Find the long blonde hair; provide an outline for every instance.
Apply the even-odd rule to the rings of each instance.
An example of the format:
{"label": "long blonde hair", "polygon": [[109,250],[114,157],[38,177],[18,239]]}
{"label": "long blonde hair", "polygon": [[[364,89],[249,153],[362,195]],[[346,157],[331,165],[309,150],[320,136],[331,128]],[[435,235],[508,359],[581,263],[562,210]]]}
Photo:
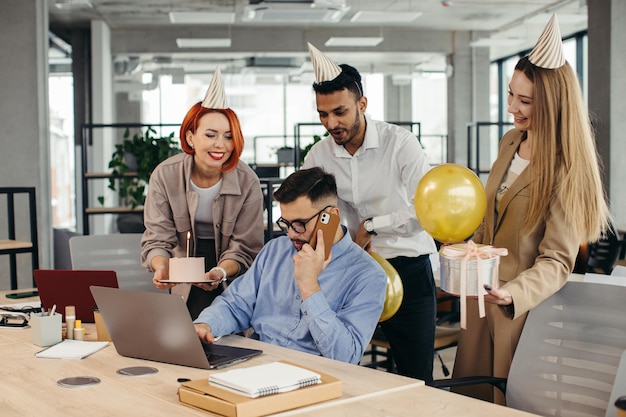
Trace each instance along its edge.
{"label": "long blonde hair", "polygon": [[530,231],[546,220],[549,205],[556,200],[560,201],[565,212],[565,221],[576,228],[581,240],[592,242],[598,240],[607,229],[611,217],[602,184],[599,161],[590,122],[583,100],[578,78],[568,63],[558,69],[544,69],[533,66],[526,56],[518,62],[515,69],[524,73],[534,85],[534,93],[532,159],[529,167],[531,171],[530,198],[531,204],[524,228]]}

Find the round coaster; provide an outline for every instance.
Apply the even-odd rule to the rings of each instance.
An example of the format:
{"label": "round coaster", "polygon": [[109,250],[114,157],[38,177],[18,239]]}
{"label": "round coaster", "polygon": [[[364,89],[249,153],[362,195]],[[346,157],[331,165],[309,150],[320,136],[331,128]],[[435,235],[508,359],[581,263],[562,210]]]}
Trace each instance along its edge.
{"label": "round coaster", "polygon": [[70,377],[61,379],[57,381],[57,385],[64,387],[72,388],[79,387],[94,385],[98,384],[102,381],[99,378],[86,376],[79,376],[77,377]]}
{"label": "round coaster", "polygon": [[137,366],[133,367],[129,367],[118,369],[116,372],[121,375],[132,376],[139,376],[153,374],[158,372],[158,369],[153,367],[141,366]]}

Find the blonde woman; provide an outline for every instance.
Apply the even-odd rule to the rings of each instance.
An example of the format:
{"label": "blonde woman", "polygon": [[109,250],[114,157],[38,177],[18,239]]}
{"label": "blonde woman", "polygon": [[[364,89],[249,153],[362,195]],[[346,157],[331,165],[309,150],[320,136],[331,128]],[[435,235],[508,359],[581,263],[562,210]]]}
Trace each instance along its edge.
{"label": "blonde woman", "polygon": [[[498,289],[486,287],[486,318],[479,318],[477,300],[468,300],[468,326],[461,334],[453,374],[454,378],[473,375],[489,375],[506,378],[528,311],[559,290],[572,272],[581,241],[596,241],[607,228],[610,216],[602,186],[599,165],[592,132],[576,74],[562,56],[561,40],[557,22],[554,15],[533,51],[517,63],[509,85],[508,112],[513,116],[515,129],[507,132],[501,140],[499,154],[492,167],[486,186],[488,204],[484,221],[472,238],[476,242],[506,248],[509,254],[501,259]],[[505,405],[504,396],[497,390],[486,386],[458,389],[454,391]]]}

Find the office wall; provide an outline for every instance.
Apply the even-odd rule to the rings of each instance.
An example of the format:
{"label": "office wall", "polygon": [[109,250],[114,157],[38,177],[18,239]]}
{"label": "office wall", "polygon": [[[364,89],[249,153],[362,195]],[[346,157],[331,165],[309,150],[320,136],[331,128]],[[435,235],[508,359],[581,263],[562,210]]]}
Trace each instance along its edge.
{"label": "office wall", "polygon": [[[37,200],[40,263],[42,267],[50,267],[52,257],[52,240],[50,191],[48,101],[47,82],[48,30],[47,2],[38,0],[1,0],[0,5],[0,78],[0,89],[2,96],[0,103],[0,141],[1,147],[0,186],[36,186]],[[18,270],[19,286],[32,286],[31,264],[28,255],[19,255],[18,260]],[[8,289],[8,256],[0,256],[0,289]],[[29,240],[29,229],[17,231],[19,240]],[[18,224],[28,222],[26,210],[18,212]],[[6,237],[6,223],[0,220],[0,239]]]}

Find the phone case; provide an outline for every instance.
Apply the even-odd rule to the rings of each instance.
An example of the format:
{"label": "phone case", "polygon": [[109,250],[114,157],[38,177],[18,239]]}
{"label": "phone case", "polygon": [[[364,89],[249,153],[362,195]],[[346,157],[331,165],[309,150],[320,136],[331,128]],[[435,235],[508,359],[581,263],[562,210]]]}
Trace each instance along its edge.
{"label": "phone case", "polygon": [[315,250],[317,241],[317,230],[321,229],[323,233],[325,249],[325,259],[328,259],[331,249],[336,231],[339,226],[340,220],[339,216],[332,213],[322,212],[318,218],[310,242],[310,244]]}

